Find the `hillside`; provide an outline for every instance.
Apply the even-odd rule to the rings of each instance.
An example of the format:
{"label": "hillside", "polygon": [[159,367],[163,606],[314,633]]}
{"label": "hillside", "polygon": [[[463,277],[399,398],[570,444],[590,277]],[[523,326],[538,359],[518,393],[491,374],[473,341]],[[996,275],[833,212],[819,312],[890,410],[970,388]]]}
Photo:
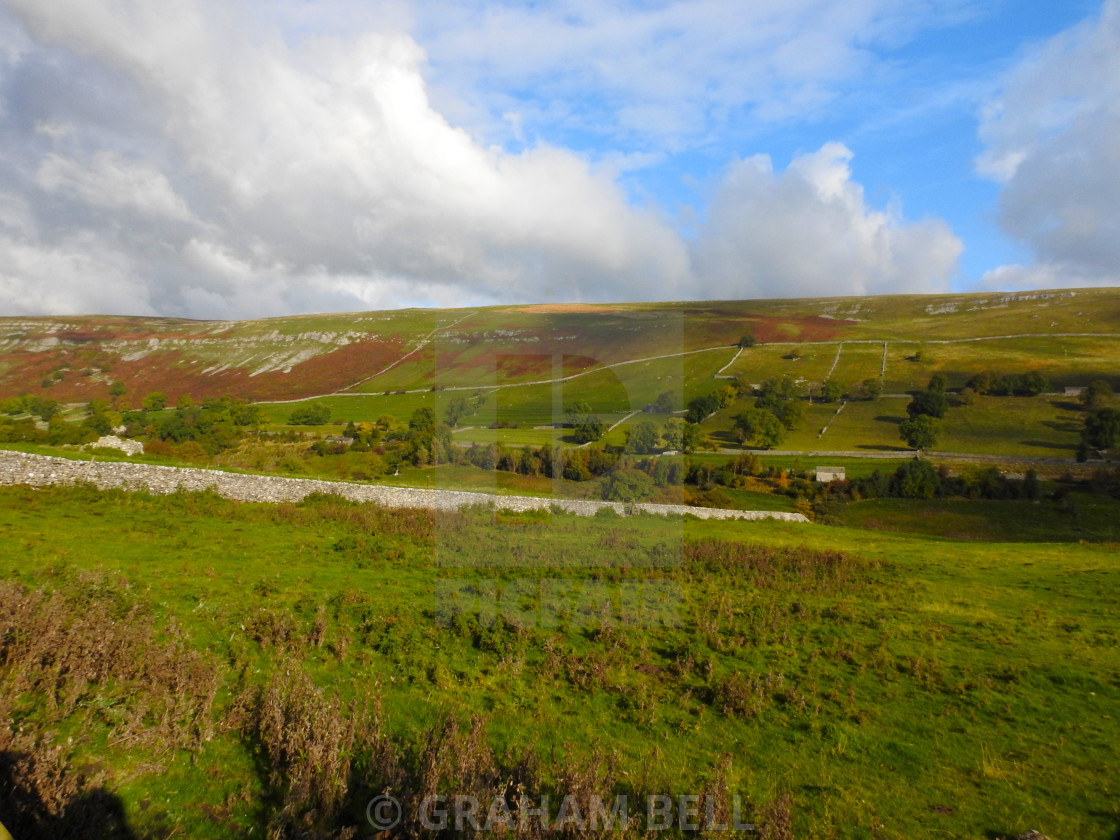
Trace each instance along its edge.
{"label": "hillside", "polygon": [[[715,375],[735,354],[727,351],[747,332],[772,351],[754,350],[724,373],[762,374],[781,367],[780,358],[804,344],[821,350],[802,354],[798,375],[811,379],[827,372],[838,342],[862,342],[846,347],[840,372],[856,378],[881,373],[882,341],[890,351],[912,355],[917,344],[1015,336],[978,347],[957,348],[928,364],[904,367],[889,364],[884,379],[888,389],[904,389],[934,370],[960,376],[985,361],[1013,355],[1026,357],[1061,382],[1116,371],[1117,346],[1098,334],[1120,338],[1120,291],[1109,289],[1029,293],[652,304],[511,306],[463,310],[415,310],[304,316],[235,322],[203,322],[158,318],[86,317],[0,319],[0,397],[40,392],[64,403],[107,397],[110,382],[120,379],[135,396],[158,388],[174,399],[184,392],[199,397],[226,394],[253,400],[295,399],[346,391],[369,393],[454,386],[491,387],[598,370],[623,362],[711,350],[688,373]],[[1069,338],[1048,346],[1029,337],[1093,334],[1091,343]],[[656,375],[680,374],[681,362],[666,363]]]}
{"label": "hillside", "polygon": [[[1102,837],[1120,818],[1108,771],[1120,684],[1116,640],[1120,476],[1110,444],[1084,443],[1091,417],[1119,415],[1116,397],[1099,384],[1085,401],[1064,391],[1101,379],[1120,389],[1120,290],[1037,294],[395,311],[226,323],[127,318],[5,319],[0,324],[0,439],[12,487],[0,487],[0,663],[0,816],[16,837],[447,837],[422,822],[422,792],[480,795],[513,790],[554,803],[516,837],[608,835],[551,825],[560,798],[708,796],[719,814],[737,797],[763,837],[900,838],[931,832],[957,837]],[[922,398],[942,400],[938,442],[915,457],[899,429]],[[415,487],[497,494],[455,510]],[[382,832],[373,803],[394,796],[403,821]],[[754,411],[781,437],[748,440],[742,423]],[[623,837],[654,827],[636,813]],[[821,480],[821,465],[847,470],[843,477]],[[108,443],[144,445],[128,456]]]}
{"label": "hillside", "polygon": [[[454,443],[525,445],[573,443],[560,429],[569,406],[585,402],[610,430],[604,443],[621,444],[632,425],[647,418],[660,424],[694,400],[735,382],[736,397],[703,420],[702,431],[713,446],[737,448],[736,418],[755,404],[751,386],[785,376],[795,383],[805,414],[778,447],[790,452],[907,453],[898,433],[911,395],[940,373],[950,390],[959,390],[976,374],[1043,376],[1046,392],[1023,398],[980,393],[944,418],[936,448],[943,453],[1073,462],[1083,418],[1077,401],[1062,397],[1064,389],[1103,379],[1120,388],[1120,290],[1096,289],[1031,293],[652,304],[510,306],[460,310],[417,310],[304,316],[232,323],[110,317],[0,319],[0,399],[26,394],[72,405],[110,397],[110,384],[125,388],[116,409],[138,408],[145,394],[162,390],[172,406],[184,394],[197,400],[224,395],[259,402],[267,423],[282,429],[299,400],[319,399],[330,409],[330,422],[370,422],[385,416],[406,420],[419,408],[429,407],[442,419],[457,396],[469,398],[469,409],[454,422]],[[858,397],[868,381],[881,394],[874,401]],[[822,388],[827,379],[837,385],[839,398],[828,398]],[[664,395],[659,415],[640,413]],[[753,337],[755,345],[739,350],[743,336]]]}

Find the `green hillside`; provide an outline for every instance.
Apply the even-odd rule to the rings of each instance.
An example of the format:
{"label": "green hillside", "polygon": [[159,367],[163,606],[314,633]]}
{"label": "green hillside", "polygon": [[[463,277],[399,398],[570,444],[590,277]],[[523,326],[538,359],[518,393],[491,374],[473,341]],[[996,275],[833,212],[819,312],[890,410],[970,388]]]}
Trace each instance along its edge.
{"label": "green hillside", "polygon": [[[138,407],[146,394],[163,391],[172,406],[184,393],[196,401],[224,395],[260,402],[266,419],[284,427],[295,399],[325,398],[333,420],[373,421],[385,414],[404,420],[424,404],[442,418],[450,401],[464,392],[472,397],[471,412],[457,419],[456,443],[546,444],[563,438],[542,428],[563,423],[568,406],[583,401],[609,425],[625,419],[615,437],[643,418],[630,416],[666,393],[678,412],[693,399],[733,383],[741,389],[735,400],[701,425],[715,444],[735,446],[734,419],[754,403],[751,388],[775,377],[791,377],[807,405],[806,421],[786,438],[781,448],[806,451],[905,451],[898,430],[909,395],[940,374],[953,392],[981,372],[1021,375],[1034,371],[1045,377],[1048,394],[1018,399],[984,396],[951,412],[936,449],[962,453],[1072,459],[1081,425],[1076,405],[1052,395],[1102,378],[1120,389],[1120,292],[1109,289],[1028,293],[654,304],[510,306],[463,310],[411,310],[206,323],[144,318],[0,318],[0,399],[29,394],[69,405],[109,398],[112,382],[125,389],[115,408]],[[872,403],[826,403],[814,398],[829,378],[851,397],[863,382],[875,381],[883,396]],[[738,343],[746,335],[756,343],[740,352]]]}

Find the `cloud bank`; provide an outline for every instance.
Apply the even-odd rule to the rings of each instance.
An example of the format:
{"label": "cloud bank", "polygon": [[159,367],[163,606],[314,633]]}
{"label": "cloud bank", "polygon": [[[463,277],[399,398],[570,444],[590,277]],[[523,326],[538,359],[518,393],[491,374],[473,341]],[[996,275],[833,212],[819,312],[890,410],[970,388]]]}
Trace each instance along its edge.
{"label": "cloud bank", "polygon": [[[941,221],[905,222],[896,210],[869,208],[847,165],[852,153],[837,143],[798,157],[781,174],[761,155],[731,164],[695,240],[685,239],[662,209],[634,203],[619,185],[617,169],[540,141],[513,152],[486,143],[450,122],[432,102],[426,53],[402,27],[296,37],[206,0],[138,4],[119,0],[0,0],[0,314],[105,312],[227,318],[432,304],[459,305],[514,301],[670,299],[944,288],[952,275],[961,244]],[[821,54],[828,76],[859,53],[849,42],[847,57]]]}
{"label": "cloud bank", "polygon": [[984,277],[982,283],[993,288],[1120,285],[1120,29],[1120,0],[1107,0],[1098,16],[1054,37],[1028,53],[1004,81],[1000,93],[985,110],[980,134],[987,147],[977,162],[978,170],[1002,183],[999,205],[999,223],[1008,234],[1026,244],[1035,256],[1034,264],[999,266]]}

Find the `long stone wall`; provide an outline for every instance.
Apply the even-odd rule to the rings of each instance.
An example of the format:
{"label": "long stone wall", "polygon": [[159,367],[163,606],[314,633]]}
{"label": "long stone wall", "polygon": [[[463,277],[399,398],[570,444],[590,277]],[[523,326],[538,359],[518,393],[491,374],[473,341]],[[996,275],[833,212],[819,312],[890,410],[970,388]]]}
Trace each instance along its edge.
{"label": "long stone wall", "polygon": [[809,522],[802,514],[774,511],[741,511],[646,503],[628,505],[616,502],[502,495],[449,490],[352,484],[319,480],[233,473],[207,469],[174,467],[137,463],[85,461],[0,450],[0,484],[42,486],[87,482],[101,488],[144,489],[153,493],[170,493],[180,490],[197,491],[210,489],[227,498],[243,501],[274,502],[298,501],[312,493],[327,493],[361,502],[372,502],[389,508],[426,508],[438,510],[453,510],[476,505],[489,505],[511,511],[547,510],[555,506],[567,512],[589,516],[608,506],[624,516],[631,511],[670,516],[688,514],[707,519],[771,519],[803,523]]}

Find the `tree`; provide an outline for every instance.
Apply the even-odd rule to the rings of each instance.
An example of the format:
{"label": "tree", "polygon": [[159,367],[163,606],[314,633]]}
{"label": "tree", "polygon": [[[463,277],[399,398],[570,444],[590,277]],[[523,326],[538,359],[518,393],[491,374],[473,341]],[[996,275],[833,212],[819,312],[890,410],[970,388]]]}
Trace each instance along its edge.
{"label": "tree", "polygon": [[803,394],[795,379],[787,374],[780,377],[774,377],[766,380],[760,385],[759,392],[760,397],[776,396],[781,399],[790,399]]}
{"label": "tree", "polygon": [[166,406],[168,400],[166,393],[159,391],[154,391],[147,395],[142,402],[142,406],[145,411],[162,411]]}
{"label": "tree", "polygon": [[189,408],[194,405],[194,399],[188,394],[182,394],[178,399],[176,403],[176,409],[184,409]]}
{"label": "tree", "polygon": [[628,502],[639,501],[652,495],[655,486],[652,477],[644,472],[634,469],[619,469],[612,472],[606,491],[606,498],[611,501]]}
{"label": "tree", "polygon": [[808,409],[807,405],[803,401],[797,400],[787,400],[781,407],[779,416],[782,423],[787,430],[796,430],[802,427],[807,419]]}
{"label": "tree", "polygon": [[601,419],[593,413],[589,404],[581,401],[569,408],[567,412],[567,425],[573,429],[573,435],[578,443],[582,444],[599,440],[606,431],[605,425]]}
{"label": "tree", "polygon": [[678,403],[676,397],[672,391],[661,392],[653,404],[654,411],[657,413],[667,414],[672,412]]}
{"label": "tree", "polygon": [[628,429],[627,451],[636,454],[650,454],[658,448],[660,442],[656,424],[647,420],[638,423]]}
{"label": "tree", "polygon": [[893,482],[897,488],[898,495],[904,498],[930,499],[937,495],[940,488],[940,480],[936,469],[928,462],[917,459],[913,459],[897,469]]}
{"label": "tree", "polygon": [[737,391],[733,386],[727,385],[716,390],[712,395],[719,401],[719,407],[723,408],[727,407],[733,403],[737,396]]}
{"label": "tree", "polygon": [[934,446],[939,432],[939,422],[931,416],[923,414],[913,416],[899,425],[899,435],[912,449],[923,450],[928,449]]}
{"label": "tree", "polygon": [[685,453],[692,453],[701,448],[705,447],[708,442],[707,438],[698,424],[686,423],[682,431],[681,451]]}
{"label": "tree", "polygon": [[1110,408],[1102,408],[1094,411],[1085,417],[1085,425],[1081,435],[1083,443],[1087,446],[1102,452],[1114,448],[1120,441],[1120,409]]}
{"label": "tree", "polygon": [[907,413],[911,418],[922,415],[938,418],[943,418],[948,408],[948,400],[945,394],[928,390],[917,393],[907,407]]}
{"label": "tree", "polygon": [[109,393],[114,399],[118,399],[123,396],[127,392],[127,388],[124,382],[120,380],[114,380],[109,387]]}
{"label": "tree", "polygon": [[462,419],[472,413],[472,408],[470,403],[464,396],[458,395],[452,398],[445,409],[445,415],[448,425],[452,427],[457,427]]}
{"label": "tree", "polygon": [[739,341],[738,346],[743,349],[755,346],[757,341],[752,331],[742,335]]}
{"label": "tree", "polygon": [[661,436],[666,449],[679,451],[683,450],[684,432],[686,424],[684,420],[678,417],[672,417],[667,419],[661,430]]}
{"label": "tree", "polygon": [[1026,396],[1037,396],[1045,392],[1050,385],[1046,377],[1037,371],[1030,371],[1022,377],[1021,386],[1022,393]]}
{"label": "tree", "polygon": [[870,401],[876,400],[881,396],[882,390],[882,381],[878,378],[869,378],[860,383],[857,390],[856,395],[858,399]]}
{"label": "tree", "polygon": [[845,389],[836,379],[829,378],[822,383],[820,392],[822,402],[829,403],[839,400],[843,396]]}
{"label": "tree", "polygon": [[50,398],[40,397],[28,397],[25,402],[25,410],[30,414],[38,417],[44,422],[49,423],[56,415],[61,413],[62,407],[58,402]]}
{"label": "tree", "polygon": [[294,409],[288,416],[288,425],[324,425],[330,422],[331,416],[331,410],[325,402],[319,401],[313,401]]}
{"label": "tree", "polygon": [[939,373],[932,376],[926,390],[937,393],[944,393],[947,387],[947,378],[942,374]]}
{"label": "tree", "polygon": [[1111,385],[1108,381],[1101,379],[1091,381],[1081,394],[1081,402],[1086,408],[1091,410],[1105,407],[1111,402],[1113,395],[1113,389]]}
{"label": "tree", "polygon": [[1017,374],[1009,374],[1001,377],[992,387],[992,392],[997,395],[1012,396],[1020,392],[1022,388],[1022,377]]}
{"label": "tree", "polygon": [[690,423],[700,423],[709,416],[719,410],[721,406],[719,398],[713,394],[696,397],[688,403],[685,419]]}
{"label": "tree", "polygon": [[741,443],[753,445],[770,450],[780,444],[784,436],[784,429],[778,417],[770,411],[763,409],[752,408],[737,416],[733,427],[738,431]]}
{"label": "tree", "polygon": [[434,431],[436,423],[434,410],[429,407],[422,407],[415,410],[411,416],[408,423],[409,429],[415,432],[430,433]]}
{"label": "tree", "polygon": [[966,387],[971,389],[975,393],[981,395],[987,394],[992,388],[994,383],[994,378],[992,374],[988,372],[981,372],[970,378],[966,384]]}

